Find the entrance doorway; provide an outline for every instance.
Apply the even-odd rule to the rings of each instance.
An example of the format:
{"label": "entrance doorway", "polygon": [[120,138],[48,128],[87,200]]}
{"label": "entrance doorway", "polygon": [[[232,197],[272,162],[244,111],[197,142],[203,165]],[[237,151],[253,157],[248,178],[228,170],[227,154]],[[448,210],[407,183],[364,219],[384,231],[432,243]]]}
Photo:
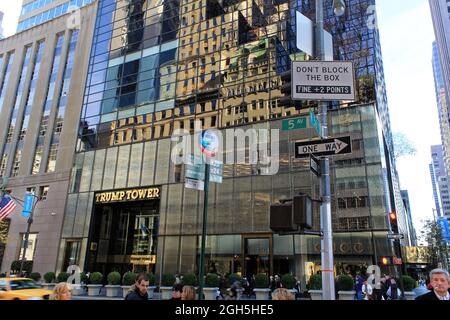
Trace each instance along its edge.
{"label": "entrance doorway", "polygon": [[244,236],[243,239],[244,267],[245,274],[243,276],[247,277],[247,279],[251,279],[252,276],[260,273],[264,273],[270,276],[272,268],[272,237],[265,235],[261,236]]}
{"label": "entrance doorway", "polygon": [[106,275],[112,271],[118,271],[122,274],[127,271],[142,272],[155,272],[159,215],[159,200],[122,203],[115,203],[95,206],[95,210],[94,214],[88,248],[87,271],[99,271]]}

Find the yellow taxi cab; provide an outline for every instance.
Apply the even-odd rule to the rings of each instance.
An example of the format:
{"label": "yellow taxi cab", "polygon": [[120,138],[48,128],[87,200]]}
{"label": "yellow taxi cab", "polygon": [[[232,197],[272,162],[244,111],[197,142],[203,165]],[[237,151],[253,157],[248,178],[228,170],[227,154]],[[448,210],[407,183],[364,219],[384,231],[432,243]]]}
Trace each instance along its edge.
{"label": "yellow taxi cab", "polygon": [[42,286],[31,279],[27,278],[0,278],[0,300],[48,300],[53,291],[42,289]]}

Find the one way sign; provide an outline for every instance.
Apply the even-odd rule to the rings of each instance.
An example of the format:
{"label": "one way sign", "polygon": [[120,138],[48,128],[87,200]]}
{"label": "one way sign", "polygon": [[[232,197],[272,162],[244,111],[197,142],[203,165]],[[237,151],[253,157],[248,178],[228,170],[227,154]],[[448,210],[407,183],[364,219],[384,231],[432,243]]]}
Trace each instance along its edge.
{"label": "one way sign", "polygon": [[295,142],[295,158],[307,158],[311,153],[315,156],[328,156],[342,154],[347,154],[352,152],[351,144],[351,140],[350,136],[345,136],[347,137],[343,137],[328,139],[314,141],[300,142]]}

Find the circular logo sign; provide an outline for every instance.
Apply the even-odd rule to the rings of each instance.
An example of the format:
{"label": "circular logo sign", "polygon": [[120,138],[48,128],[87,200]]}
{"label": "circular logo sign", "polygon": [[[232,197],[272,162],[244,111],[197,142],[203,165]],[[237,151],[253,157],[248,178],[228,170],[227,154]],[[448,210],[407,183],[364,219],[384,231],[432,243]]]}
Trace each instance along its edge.
{"label": "circular logo sign", "polygon": [[214,157],[217,153],[219,148],[219,139],[216,133],[212,131],[209,130],[204,132],[199,136],[199,143],[202,153],[210,157]]}

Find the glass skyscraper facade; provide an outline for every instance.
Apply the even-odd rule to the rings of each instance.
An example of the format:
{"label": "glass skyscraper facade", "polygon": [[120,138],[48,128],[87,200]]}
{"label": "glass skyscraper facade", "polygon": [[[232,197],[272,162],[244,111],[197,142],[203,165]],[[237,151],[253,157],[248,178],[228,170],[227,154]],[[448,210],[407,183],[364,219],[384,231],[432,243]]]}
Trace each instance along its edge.
{"label": "glass skyscraper facade", "polygon": [[[80,264],[85,270],[107,273],[112,270],[145,270],[161,274],[169,272],[198,272],[203,193],[184,187],[185,166],[171,162],[171,152],[178,143],[170,138],[178,128],[193,132],[197,120],[203,129],[279,129],[279,171],[274,175],[265,175],[258,165],[244,163],[224,164],[222,184],[212,183],[208,203],[207,270],[226,274],[234,271],[248,276],[257,273],[295,273],[304,284],[312,274],[320,269],[320,238],[305,235],[281,236],[272,233],[269,227],[269,204],[302,192],[319,198],[319,180],[310,172],[309,161],[295,160],[292,146],[295,141],[318,139],[313,130],[282,131],[282,119],[306,114],[317,107],[317,102],[290,100],[290,61],[311,59],[295,47],[296,10],[314,18],[314,1],[252,0],[164,0],[99,0],[96,25],[80,122],[79,133],[64,221],[58,268],[63,269],[70,263]],[[392,143],[378,31],[367,25],[367,16],[374,1],[349,0],[347,14],[339,18],[334,17],[331,0],[326,2],[326,28],[334,35],[334,60],[351,60],[355,62],[358,94],[355,102],[330,103],[329,128],[331,137],[351,135],[353,154],[334,157],[332,163],[332,208],[336,273],[363,271],[371,264],[378,264],[380,257],[394,254],[386,236],[389,229],[388,214],[391,210],[401,210],[403,203],[396,193],[398,182],[392,156]],[[315,208],[314,229],[320,229],[319,208]],[[152,189],[152,198],[144,200],[139,196]]]}
{"label": "glass skyscraper facade", "polygon": [[17,28],[17,32],[20,32],[59,17],[75,9],[90,4],[96,0],[72,0],[61,3],[61,1],[55,0],[25,0],[22,7]]}

